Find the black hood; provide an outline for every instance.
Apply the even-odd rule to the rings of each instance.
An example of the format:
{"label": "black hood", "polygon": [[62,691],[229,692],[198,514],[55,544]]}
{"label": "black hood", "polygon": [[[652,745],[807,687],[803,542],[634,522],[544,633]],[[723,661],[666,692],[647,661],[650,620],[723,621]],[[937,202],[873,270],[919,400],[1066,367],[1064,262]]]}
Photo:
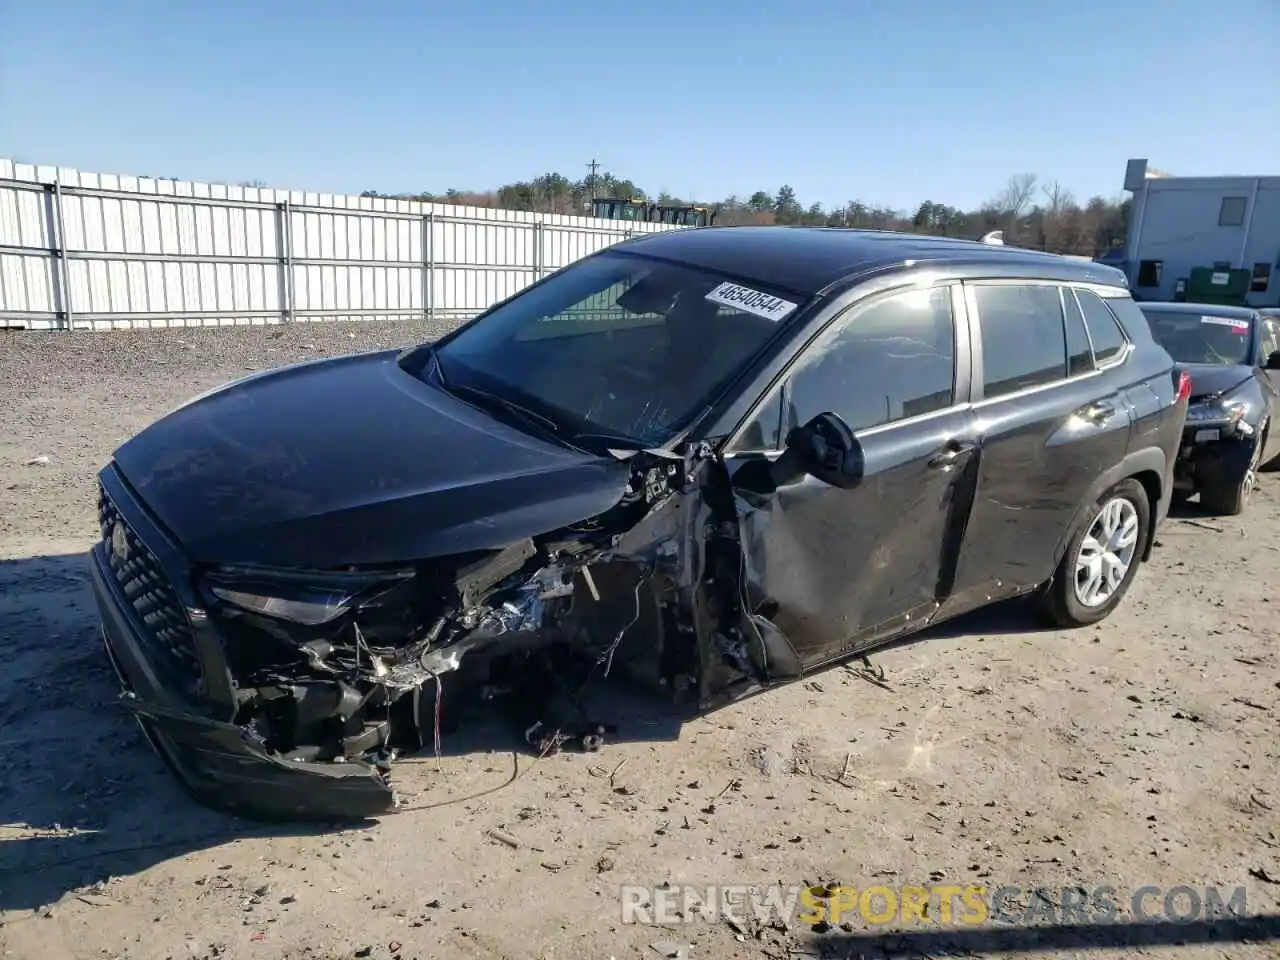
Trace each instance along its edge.
{"label": "black hood", "polygon": [[158,421],[115,451],[115,464],[157,518],[173,533],[194,561],[214,563],[244,562],[317,568],[401,562],[504,545],[602,513],[620,499],[629,475],[626,465],[545,442],[498,421],[400,369],[394,350],[301,364],[254,376],[204,396]]}
{"label": "black hood", "polygon": [[1254,368],[1244,364],[1176,363],[1175,372],[1187,372],[1191,379],[1191,397],[1193,401],[1229,391],[1252,377]]}

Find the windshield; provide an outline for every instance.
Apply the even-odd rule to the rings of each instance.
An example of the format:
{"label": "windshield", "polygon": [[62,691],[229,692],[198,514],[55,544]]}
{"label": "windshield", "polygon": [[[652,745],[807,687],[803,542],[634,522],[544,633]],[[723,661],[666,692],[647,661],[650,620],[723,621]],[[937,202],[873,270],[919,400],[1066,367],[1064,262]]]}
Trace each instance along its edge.
{"label": "windshield", "polygon": [[1210,313],[1200,314],[1144,309],[1154,337],[1169,353],[1175,362],[1232,365],[1249,363],[1252,321],[1244,318],[1216,316]]}
{"label": "windshield", "polygon": [[547,420],[560,438],[586,446],[658,447],[670,441],[713,401],[748,361],[758,353],[800,307],[796,295],[732,283],[706,271],[619,253],[606,253],[583,260],[496,309],[443,345],[436,354],[445,390],[456,389],[464,399],[480,390]]}

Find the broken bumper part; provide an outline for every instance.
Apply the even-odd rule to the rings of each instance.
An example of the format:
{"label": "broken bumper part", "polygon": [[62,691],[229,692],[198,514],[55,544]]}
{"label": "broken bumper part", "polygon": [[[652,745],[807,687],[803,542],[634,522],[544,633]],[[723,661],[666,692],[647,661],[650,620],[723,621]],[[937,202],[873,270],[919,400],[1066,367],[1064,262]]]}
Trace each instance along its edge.
{"label": "broken bumper part", "polygon": [[289,761],[270,754],[241,727],[199,715],[160,679],[162,674],[145,644],[146,629],[113,578],[102,544],[91,550],[91,577],[108,655],[125,691],[124,702],[134,714],[153,748],[196,797],[208,805],[257,818],[326,821],[361,820],[388,812],[395,806],[395,794],[380,770],[359,760],[345,763],[313,763]]}
{"label": "broken bumper part", "polygon": [[1188,494],[1207,486],[1234,485],[1242,480],[1249,467],[1254,442],[1252,430],[1246,435],[1237,424],[1219,423],[1196,423],[1185,428],[1174,474],[1174,488]]}

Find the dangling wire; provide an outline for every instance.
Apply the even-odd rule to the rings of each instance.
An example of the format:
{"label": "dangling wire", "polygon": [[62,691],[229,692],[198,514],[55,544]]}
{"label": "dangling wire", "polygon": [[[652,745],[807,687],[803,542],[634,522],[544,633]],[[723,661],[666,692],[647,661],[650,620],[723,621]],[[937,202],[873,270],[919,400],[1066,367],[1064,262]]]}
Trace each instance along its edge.
{"label": "dangling wire", "polygon": [[647,581],[648,577],[643,577],[637,582],[634,593],[634,614],[631,620],[621,628],[609,647],[596,663],[604,662],[605,668],[603,676],[607,678],[611,670],[614,655],[627,631],[637,622],[640,616],[640,589]]}

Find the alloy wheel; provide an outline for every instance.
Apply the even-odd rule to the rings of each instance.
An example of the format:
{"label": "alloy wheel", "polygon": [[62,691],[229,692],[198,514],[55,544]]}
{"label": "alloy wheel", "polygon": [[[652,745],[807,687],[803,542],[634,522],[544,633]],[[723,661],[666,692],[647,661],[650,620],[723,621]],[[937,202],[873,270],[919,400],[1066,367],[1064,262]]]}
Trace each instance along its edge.
{"label": "alloy wheel", "polygon": [[1121,586],[1134,561],[1138,544],[1139,518],[1135,505],[1126,497],[1115,497],[1105,503],[1091,524],[1077,552],[1075,568],[1075,591],[1077,600],[1085,607],[1096,608],[1106,604]]}

